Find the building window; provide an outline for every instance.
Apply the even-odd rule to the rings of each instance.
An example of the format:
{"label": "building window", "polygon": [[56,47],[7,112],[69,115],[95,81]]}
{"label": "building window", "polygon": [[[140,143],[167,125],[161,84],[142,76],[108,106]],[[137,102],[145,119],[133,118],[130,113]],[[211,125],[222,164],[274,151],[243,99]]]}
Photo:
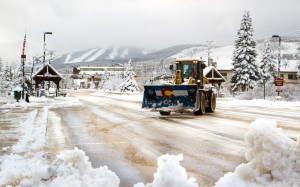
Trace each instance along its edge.
{"label": "building window", "polygon": [[296,74],[288,74],[288,79],[291,80],[296,80],[297,78]]}
{"label": "building window", "polygon": [[284,78],[284,74],[280,74],[280,78]]}
{"label": "building window", "polygon": [[227,73],[222,73],[220,74],[224,77],[227,77]]}

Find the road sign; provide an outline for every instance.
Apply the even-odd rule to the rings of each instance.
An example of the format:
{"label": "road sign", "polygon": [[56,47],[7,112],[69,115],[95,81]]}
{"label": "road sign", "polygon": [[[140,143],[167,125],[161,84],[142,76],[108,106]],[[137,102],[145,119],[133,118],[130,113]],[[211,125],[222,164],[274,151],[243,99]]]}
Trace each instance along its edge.
{"label": "road sign", "polygon": [[283,90],[281,89],[276,89],[276,92],[283,92]]}
{"label": "road sign", "polygon": [[275,86],[283,86],[284,84],[284,79],[282,78],[276,78],[274,81]]}

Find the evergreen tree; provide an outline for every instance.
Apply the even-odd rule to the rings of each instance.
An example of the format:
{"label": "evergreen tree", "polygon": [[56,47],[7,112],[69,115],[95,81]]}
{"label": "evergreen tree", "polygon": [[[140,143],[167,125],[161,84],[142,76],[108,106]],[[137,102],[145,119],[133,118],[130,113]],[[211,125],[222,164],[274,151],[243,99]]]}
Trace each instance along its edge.
{"label": "evergreen tree", "polygon": [[1,57],[0,58],[0,75],[1,75],[3,64]]}
{"label": "evergreen tree", "polygon": [[269,40],[265,40],[264,43],[263,56],[261,61],[260,64],[261,75],[260,75],[262,80],[271,81],[269,80],[274,80],[277,76],[278,73],[277,70],[276,62],[274,57],[272,54],[270,46],[270,42]]}
{"label": "evergreen tree", "polygon": [[0,93],[1,95],[1,91],[4,89],[4,85],[3,74],[2,67],[3,65],[1,57],[0,58]]}
{"label": "evergreen tree", "polygon": [[2,84],[3,82],[2,86],[2,89],[6,90],[10,88],[11,88],[10,72],[10,68],[7,64],[1,69],[3,69],[2,74]]}
{"label": "evergreen tree", "polygon": [[18,66],[14,72],[12,79],[12,86],[15,87],[22,87],[22,78],[23,80],[22,73],[22,66],[19,66],[19,68]]}
{"label": "evergreen tree", "polygon": [[245,91],[249,89],[253,89],[256,85],[259,78],[259,72],[258,67],[256,63],[256,58],[257,54],[256,49],[256,43],[253,38],[252,20],[250,17],[250,12],[246,11],[243,17],[240,28],[237,34],[237,38],[235,42],[235,49],[233,53],[233,68],[231,82],[231,89],[234,91]]}
{"label": "evergreen tree", "polygon": [[125,66],[126,69],[124,73],[124,80],[126,80],[122,83],[124,84],[121,84],[120,88],[121,92],[125,92],[129,91],[134,92],[139,91],[139,90],[136,80],[134,78],[135,74],[132,67],[131,62],[131,58],[128,63]]}
{"label": "evergreen tree", "polygon": [[300,36],[299,34],[297,45],[297,52],[298,50],[297,55],[298,62],[297,67],[297,78],[300,79]]}

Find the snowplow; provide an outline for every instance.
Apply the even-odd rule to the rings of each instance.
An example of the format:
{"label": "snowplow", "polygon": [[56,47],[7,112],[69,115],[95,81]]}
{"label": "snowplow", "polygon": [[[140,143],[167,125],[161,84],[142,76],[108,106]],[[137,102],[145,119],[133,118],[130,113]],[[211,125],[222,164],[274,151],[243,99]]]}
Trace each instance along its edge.
{"label": "snowplow", "polygon": [[[206,66],[204,62],[201,58],[195,58],[189,59],[176,59],[175,77],[172,83],[168,84],[156,85],[145,85],[143,99],[142,108],[148,109],[152,109],[159,112],[162,115],[169,115],[173,111],[177,112],[188,111],[192,111],[196,115],[202,115],[208,112],[214,112],[216,108],[216,94],[212,86],[204,86],[209,83],[208,78],[204,76],[204,70]],[[171,65],[169,69],[173,69],[173,65]]]}

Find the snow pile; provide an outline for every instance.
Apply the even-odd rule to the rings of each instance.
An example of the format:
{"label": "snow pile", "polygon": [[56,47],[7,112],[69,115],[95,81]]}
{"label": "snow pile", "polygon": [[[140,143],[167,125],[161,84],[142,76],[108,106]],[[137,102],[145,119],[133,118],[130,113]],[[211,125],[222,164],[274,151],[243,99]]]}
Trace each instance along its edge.
{"label": "snow pile", "polygon": [[21,156],[13,154],[2,157],[0,161],[1,165],[0,176],[0,186],[12,185],[13,186],[17,185],[22,186],[92,186],[112,187],[119,186],[120,179],[105,166],[94,169],[88,159],[84,152],[76,148],[73,150],[67,151],[57,156],[56,160],[49,165],[47,165],[46,160],[40,155],[36,155],[32,157]]}
{"label": "snow pile", "polygon": [[263,119],[259,119],[252,123],[250,129],[246,135],[245,138],[246,143],[249,148],[245,154],[248,163],[239,165],[234,172],[227,174],[216,183],[216,186],[289,186],[300,186],[300,144],[298,139],[298,144],[283,134],[281,128],[277,128],[277,123],[273,120]]}
{"label": "snow pile", "polygon": [[151,184],[147,184],[139,183],[133,186],[136,187],[164,187],[162,186],[169,187],[198,187],[198,184],[196,183],[196,179],[191,177],[188,180],[186,170],[181,166],[180,165],[180,161],[184,160],[183,159],[183,155],[176,155],[178,156],[173,155],[165,154],[167,155],[163,155],[158,158],[158,166],[157,171],[154,175],[154,179],[152,183]]}
{"label": "snow pile", "polygon": [[116,174],[109,170],[107,166],[100,167],[94,169],[91,164],[88,158],[83,151],[74,148],[74,150],[63,152],[62,154],[58,155],[56,160],[50,165],[49,170],[50,177],[46,180],[50,180],[51,186],[97,186],[110,187],[119,186],[120,181]]}
{"label": "snow pile", "polygon": [[[20,123],[21,128],[20,129],[20,138],[16,145],[12,146],[12,149],[14,153],[20,153],[25,152],[29,150],[33,150],[42,149],[45,145],[45,140],[46,126],[41,124],[35,123],[35,121],[37,117],[37,110],[33,110],[35,111],[30,112],[28,117],[26,121]],[[46,121],[46,119],[48,112],[48,108],[44,106],[44,110],[43,121]]]}

